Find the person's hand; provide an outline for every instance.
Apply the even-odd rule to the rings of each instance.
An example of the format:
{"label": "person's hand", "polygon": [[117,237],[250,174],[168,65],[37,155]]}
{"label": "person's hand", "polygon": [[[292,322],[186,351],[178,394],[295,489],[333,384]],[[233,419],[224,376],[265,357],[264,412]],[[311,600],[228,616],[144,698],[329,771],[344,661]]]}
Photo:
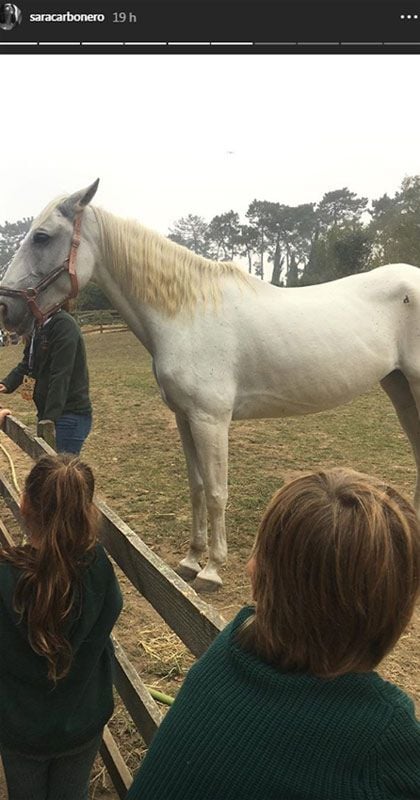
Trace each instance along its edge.
{"label": "person's hand", "polygon": [[1,408],[0,411],[0,427],[2,427],[4,423],[5,417],[11,414],[11,410],[9,409],[5,409]]}
{"label": "person's hand", "polygon": [[4,393],[8,393],[8,390],[4,383],[0,383],[0,392]]}

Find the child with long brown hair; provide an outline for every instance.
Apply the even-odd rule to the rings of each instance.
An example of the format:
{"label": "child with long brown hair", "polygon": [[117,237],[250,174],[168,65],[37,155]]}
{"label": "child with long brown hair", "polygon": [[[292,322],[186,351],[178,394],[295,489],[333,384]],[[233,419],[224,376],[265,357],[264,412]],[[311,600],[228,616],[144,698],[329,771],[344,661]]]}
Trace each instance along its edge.
{"label": "child with long brown hair", "polygon": [[129,800],[420,800],[420,726],[408,696],[373,670],[393,647],[410,621],[420,586],[420,530],[414,509],[397,491],[375,479],[347,469],[333,469],[300,476],[276,492],[262,518],[249,566],[255,606],[243,608],[191,670],[158,732],[126,798]]}
{"label": "child with long brown hair", "polygon": [[102,731],[113,711],[112,674],[113,653],[110,633],[122,607],[121,593],[111,564],[98,540],[98,515],[93,502],[94,478],[89,466],[70,455],[47,456],[38,461],[27,477],[21,503],[21,513],[27,529],[28,544],[0,550],[0,747],[10,800],[86,800],[91,768],[100,743]]}

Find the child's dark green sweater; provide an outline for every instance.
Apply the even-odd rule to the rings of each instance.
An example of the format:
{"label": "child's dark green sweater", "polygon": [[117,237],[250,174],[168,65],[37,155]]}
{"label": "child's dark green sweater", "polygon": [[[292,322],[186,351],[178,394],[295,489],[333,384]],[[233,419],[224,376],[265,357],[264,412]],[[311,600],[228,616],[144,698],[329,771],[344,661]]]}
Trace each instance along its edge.
{"label": "child's dark green sweater", "polygon": [[252,610],[243,609],[218,637],[206,653],[189,672],[174,704],[160,727],[126,800],[420,800],[420,724],[415,720],[413,704],[405,694],[373,673],[351,674],[331,680],[319,679],[307,674],[281,673],[235,644],[235,632]]}
{"label": "child's dark green sweater", "polygon": [[84,569],[82,575],[81,602],[77,604],[80,610],[71,623],[69,634],[74,656],[69,674],[54,685],[47,677],[47,660],[35,653],[29,645],[26,624],[20,621],[13,609],[13,597],[19,570],[4,562],[0,562],[0,747],[30,755],[63,753],[86,743],[100,733],[113,712],[112,677],[113,650],[109,635],[122,607],[121,594],[112,566],[101,545],[97,545],[89,564]]}

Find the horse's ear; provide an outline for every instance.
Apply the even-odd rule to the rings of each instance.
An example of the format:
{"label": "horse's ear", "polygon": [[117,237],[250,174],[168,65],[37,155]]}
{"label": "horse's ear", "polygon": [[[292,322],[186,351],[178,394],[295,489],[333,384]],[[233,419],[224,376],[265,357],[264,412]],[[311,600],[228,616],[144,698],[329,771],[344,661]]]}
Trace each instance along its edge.
{"label": "horse's ear", "polygon": [[97,190],[99,182],[99,178],[90,185],[90,186],[75,193],[66,198],[59,206],[59,209],[63,215],[72,219],[75,215],[77,213],[83,210],[91,201]]}

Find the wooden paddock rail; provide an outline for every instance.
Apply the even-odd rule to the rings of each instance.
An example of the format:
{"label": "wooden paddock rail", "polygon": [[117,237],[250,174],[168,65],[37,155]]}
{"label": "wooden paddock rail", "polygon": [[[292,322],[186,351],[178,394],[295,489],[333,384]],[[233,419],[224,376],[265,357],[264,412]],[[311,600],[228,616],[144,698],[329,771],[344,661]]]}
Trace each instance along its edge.
{"label": "wooden paddock rail", "polygon": [[[99,309],[95,311],[75,311],[74,315],[78,322],[82,330],[83,334],[88,334],[98,332],[102,333],[109,332],[118,332],[129,331],[128,327],[121,317],[118,311],[111,309]],[[89,325],[89,329],[84,329],[85,325]]]}
{"label": "wooden paddock rail", "polygon": [[[96,504],[100,512],[102,524],[101,539],[109,554],[135,587],[154,608],[186,645],[194,655],[199,656],[204,652],[217,634],[225,626],[225,620],[210,606],[206,603],[164,562],[155,554],[125,522],[102,501],[97,499]],[[115,684],[118,693],[145,742],[149,744],[162,719],[161,712],[119,643],[114,637],[116,663]],[[45,453],[54,453],[54,432],[52,423],[39,425],[36,437],[15,417],[7,416],[3,430],[24,452],[35,459]],[[101,754],[119,798],[123,798],[131,781],[131,775],[121,755],[110,730],[106,727],[101,748]],[[0,494],[16,518],[20,523],[19,496],[4,474],[0,471]],[[4,524],[0,522],[0,541],[10,544],[11,538]]]}
{"label": "wooden paddock rail", "polygon": [[94,333],[106,333],[127,332],[130,330],[127,325],[117,325],[113,323],[109,324],[99,323],[98,327],[92,328],[85,330],[82,329],[83,334],[86,335]]}
{"label": "wooden paddock rail", "polygon": [[123,320],[119,312],[115,309],[110,308],[108,309],[103,309],[85,310],[76,308],[72,313],[77,320],[80,326],[87,324],[98,324],[101,322],[104,324],[111,324],[114,322],[117,324],[122,324]]}

